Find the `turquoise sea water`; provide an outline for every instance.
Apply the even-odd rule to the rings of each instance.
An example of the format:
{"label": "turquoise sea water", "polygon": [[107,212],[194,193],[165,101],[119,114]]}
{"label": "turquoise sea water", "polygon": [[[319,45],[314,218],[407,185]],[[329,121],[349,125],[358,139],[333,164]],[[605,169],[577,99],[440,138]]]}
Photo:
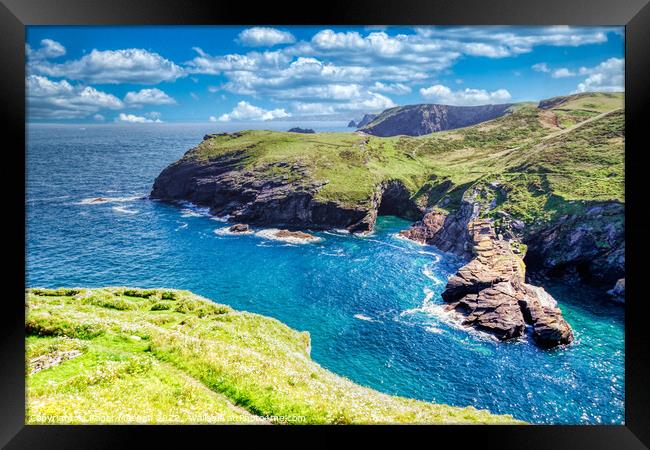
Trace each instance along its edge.
{"label": "turquoise sea water", "polygon": [[[294,328],[311,332],[313,359],[325,367],[356,382],[387,393],[460,406],[471,405],[536,423],[606,424],[624,422],[624,337],[623,308],[588,290],[558,285],[545,286],[557,299],[577,338],[569,347],[546,352],[527,342],[499,343],[474,332],[459,329],[442,312],[440,294],[448,277],[463,263],[453,256],[397,238],[395,234],[410,223],[396,217],[380,217],[375,234],[362,238],[334,232],[316,233],[321,239],[318,243],[296,245],[267,239],[260,235],[228,236],[215,231],[227,226],[193,205],[173,206],[145,199],[157,174],[191,147],[197,145],[205,133],[225,130],[212,125],[162,125],[30,126],[28,130],[27,169],[27,286],[36,287],[124,285],[188,289],[236,308],[275,317]],[[89,200],[100,196],[110,200],[104,204],[89,204]],[[316,130],[339,129],[341,124],[322,124]],[[280,123],[267,126],[284,130],[293,125]]]}

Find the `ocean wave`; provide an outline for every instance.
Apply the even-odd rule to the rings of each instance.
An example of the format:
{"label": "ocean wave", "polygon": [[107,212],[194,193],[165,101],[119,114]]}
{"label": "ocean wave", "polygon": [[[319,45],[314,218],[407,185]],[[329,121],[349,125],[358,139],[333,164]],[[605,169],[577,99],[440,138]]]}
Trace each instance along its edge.
{"label": "ocean wave", "polygon": [[435,323],[423,323],[425,331],[437,333],[431,329],[439,329],[436,325],[441,323],[452,328],[463,331],[482,341],[497,342],[497,338],[491,334],[467,326],[463,324],[464,316],[454,309],[448,309],[446,304],[437,303],[432,300],[434,296],[434,292],[427,288],[424,289],[425,296],[422,303],[419,307],[409,309],[402,311],[399,315],[400,319],[402,317],[420,314],[424,314],[430,318],[435,319]]}
{"label": "ocean wave", "polygon": [[232,216],[228,215],[224,215],[226,216],[214,216],[209,219],[212,220],[220,222],[228,222],[229,220]]}
{"label": "ocean wave", "polygon": [[133,196],[111,197],[100,197],[86,198],[77,203],[79,205],[90,205],[110,203],[123,203],[132,202],[143,198],[143,195],[137,195]]}
{"label": "ocean wave", "polygon": [[432,270],[432,265],[430,264],[426,264],[423,268],[422,273],[429,279],[434,282],[435,285],[442,285],[443,281],[436,277]]}
{"label": "ocean wave", "polygon": [[254,234],[254,231],[251,230],[242,232],[236,232],[230,231],[230,226],[226,226],[226,227],[219,228],[214,230],[213,232],[218,235],[222,236],[226,236],[245,235]]}
{"label": "ocean wave", "polygon": [[261,230],[255,233],[255,235],[261,238],[266,239],[285,242],[291,244],[306,244],[311,243],[318,242],[322,240],[322,238],[314,236],[315,237],[310,238],[284,237],[277,236],[277,233],[282,230],[273,228]]}
{"label": "ocean wave", "polygon": [[140,211],[136,210],[132,210],[122,206],[113,206],[111,209],[116,212],[124,214],[136,214]]}
{"label": "ocean wave", "polygon": [[181,217],[187,218],[190,217],[207,217],[210,215],[209,208],[205,207],[191,206],[193,207],[186,207],[181,210]]}
{"label": "ocean wave", "polygon": [[378,321],[366,315],[362,314],[355,314],[353,317],[359,320],[370,322],[376,322]]}

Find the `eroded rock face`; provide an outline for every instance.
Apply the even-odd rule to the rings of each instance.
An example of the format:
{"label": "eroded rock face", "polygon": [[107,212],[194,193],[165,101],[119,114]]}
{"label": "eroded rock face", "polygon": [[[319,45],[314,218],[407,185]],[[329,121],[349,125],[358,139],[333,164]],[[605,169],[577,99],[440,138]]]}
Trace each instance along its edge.
{"label": "eroded rock face", "polygon": [[563,317],[555,301],[543,288],[525,284],[525,267],[521,258],[513,252],[508,242],[498,239],[494,232],[493,223],[488,220],[473,220],[468,227],[468,231],[472,244],[473,259],[450,278],[442,296],[449,306],[465,316],[463,324],[491,334],[502,340],[514,339],[523,335],[527,326],[531,326],[534,342],[545,349],[570,343],[574,337],[570,327]]}
{"label": "eroded rock face", "polygon": [[[244,154],[236,154],[205,161],[183,159],[169,166],[156,178],[151,194],[151,198],[169,201],[189,201],[198,205],[209,206],[212,214],[221,216],[228,215],[233,221],[259,225],[317,229],[344,228],[354,232],[366,232],[372,230],[376,214],[371,203],[347,206],[335,202],[317,200],[314,196],[323,185],[307,176],[307,169],[296,164],[276,163],[253,171],[239,169]],[[266,168],[269,174],[261,174]]]}

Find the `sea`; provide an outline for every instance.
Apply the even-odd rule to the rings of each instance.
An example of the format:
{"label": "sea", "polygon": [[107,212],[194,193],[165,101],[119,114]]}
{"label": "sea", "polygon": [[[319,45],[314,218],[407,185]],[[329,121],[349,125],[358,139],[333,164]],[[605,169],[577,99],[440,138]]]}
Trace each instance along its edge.
{"label": "sea", "polygon": [[[576,340],[567,347],[542,351],[528,339],[504,344],[484,334],[463,328],[445,309],[440,295],[448,278],[464,263],[455,256],[397,237],[411,222],[392,216],[379,216],[375,232],[362,238],[339,230],[312,233],[320,239],[306,244],[272,239],[269,230],[254,227],[254,233],[239,236],[227,233],[227,218],[210,216],[206,209],[188,203],[172,205],[148,199],[154,179],[164,168],[202,141],[203,134],[252,128],[284,130],[296,125],[322,131],[351,131],[342,123],[293,124],[285,121],[247,124],[105,124],[91,125],[31,124],[27,128],[26,218],[26,287],[121,286],[183,288],[235,308],[274,317],[293,328],[311,333],[312,359],[333,372],[384,393],[457,406],[472,406],[539,424],[622,424],[624,420],[624,309],[597,291],[554,283],[543,285],[555,298],[574,331]],[[105,202],[91,202],[101,196]]]}

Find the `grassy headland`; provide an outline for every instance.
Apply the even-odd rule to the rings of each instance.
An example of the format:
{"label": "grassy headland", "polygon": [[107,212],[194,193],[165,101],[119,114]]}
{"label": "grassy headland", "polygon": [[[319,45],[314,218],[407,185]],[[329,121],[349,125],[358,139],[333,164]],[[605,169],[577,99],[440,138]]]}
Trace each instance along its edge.
{"label": "grassy headland", "polygon": [[236,310],[184,291],[153,289],[111,288],[96,289],[30,289],[26,297],[27,365],[27,423],[287,423],[306,424],[385,423],[430,423],[434,424],[483,423],[497,424],[520,423],[509,416],[494,415],[471,407],[459,408],[387,395],[358,385],[321,367],[310,358],[309,333],[295,331],[275,319]]}
{"label": "grassy headland", "polygon": [[379,137],[356,133],[320,133],[312,135],[266,131],[251,131],[213,136],[188,153],[186,159],[208,160],[237,153],[243,153],[239,168],[259,174],[260,178],[279,176],[287,180],[316,181],[324,186],[316,194],[316,198],[345,205],[370,204],[379,183],[397,179],[405,185],[415,201],[422,206],[436,206],[453,211],[467,189],[477,184],[499,182],[507,195],[497,199],[497,205],[490,213],[495,214],[502,210],[527,223],[546,220],[569,209],[580,208],[579,202],[609,200],[624,202],[624,128],[623,95],[619,93],[587,93],[554,99],[546,110],[531,103],[515,104],[508,115],[469,127],[414,137],[405,136]]}

